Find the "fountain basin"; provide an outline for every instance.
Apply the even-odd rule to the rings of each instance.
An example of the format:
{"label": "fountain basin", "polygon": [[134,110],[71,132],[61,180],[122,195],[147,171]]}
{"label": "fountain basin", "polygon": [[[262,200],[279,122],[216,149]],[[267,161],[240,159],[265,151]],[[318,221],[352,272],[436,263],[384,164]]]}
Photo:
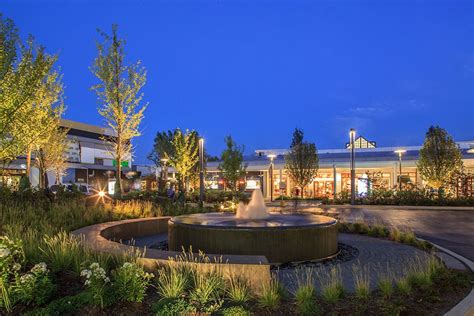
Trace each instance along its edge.
{"label": "fountain basin", "polygon": [[205,213],[179,216],[171,218],[168,223],[168,243],[170,251],[181,251],[183,246],[186,250],[191,246],[194,252],[200,250],[206,253],[230,255],[263,255],[273,264],[324,259],[337,254],[337,220],[331,217],[308,214],[288,214],[270,213],[266,219],[240,219],[229,213]]}

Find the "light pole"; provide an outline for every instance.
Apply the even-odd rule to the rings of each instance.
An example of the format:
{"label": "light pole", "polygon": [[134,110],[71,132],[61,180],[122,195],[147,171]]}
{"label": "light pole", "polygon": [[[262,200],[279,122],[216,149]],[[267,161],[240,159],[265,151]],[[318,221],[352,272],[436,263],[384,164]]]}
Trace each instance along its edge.
{"label": "light pole", "polygon": [[273,199],[273,184],[274,186],[273,179],[273,161],[276,156],[275,154],[270,154],[269,153],[268,158],[270,158],[270,166],[269,170],[270,176],[270,200],[272,203]]}
{"label": "light pole", "polygon": [[397,149],[399,150],[395,150],[394,153],[397,153],[399,158],[399,174],[398,179],[399,191],[403,190],[402,189],[401,174],[402,176],[402,156],[405,152],[406,154],[406,150],[402,149]]}
{"label": "light pole", "polygon": [[355,129],[351,128],[350,131],[350,137],[351,157],[350,163],[351,175],[351,205],[355,205],[355,143],[354,145],[355,137]]}
{"label": "light pole", "polygon": [[199,140],[199,154],[200,174],[200,196],[199,194],[200,203],[201,207],[203,205],[204,195],[204,140],[205,139],[201,138]]}

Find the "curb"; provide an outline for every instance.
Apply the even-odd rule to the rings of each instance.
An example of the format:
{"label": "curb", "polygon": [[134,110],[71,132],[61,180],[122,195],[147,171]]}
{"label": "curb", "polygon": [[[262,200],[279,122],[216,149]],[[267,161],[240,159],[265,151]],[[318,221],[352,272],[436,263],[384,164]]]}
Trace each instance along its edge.
{"label": "curb", "polygon": [[[443,316],[470,316],[474,315],[474,287],[472,287],[470,293],[462,300],[450,310]],[[471,272],[474,273],[474,262],[450,250],[429,241],[435,248],[455,258],[460,261],[465,265],[466,265]],[[417,239],[423,241],[428,241],[418,237]]]}

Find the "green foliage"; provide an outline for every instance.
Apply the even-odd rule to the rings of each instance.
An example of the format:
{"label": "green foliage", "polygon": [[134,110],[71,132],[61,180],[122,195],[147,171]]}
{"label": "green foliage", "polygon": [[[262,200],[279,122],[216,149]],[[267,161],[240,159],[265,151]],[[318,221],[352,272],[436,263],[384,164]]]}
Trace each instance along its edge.
{"label": "green foliage", "polygon": [[391,278],[389,276],[385,275],[379,275],[378,278],[377,288],[381,291],[382,295],[385,299],[389,299],[393,294],[393,282]]}
{"label": "green foliage", "polygon": [[131,302],[142,302],[146,294],[147,287],[149,287],[150,279],[154,277],[153,274],[146,273],[141,266],[135,263],[126,262],[121,267],[117,269],[114,275],[114,283],[113,285],[114,291],[117,296],[118,300],[122,301]]}
{"label": "green foliage", "polygon": [[193,275],[193,282],[194,282],[192,290],[190,292],[190,298],[199,311],[206,312],[212,312],[217,311],[221,307],[223,303],[222,296],[225,284],[224,280],[220,274],[215,272],[207,273],[199,273],[195,272]]}
{"label": "green foliage", "polygon": [[296,278],[297,288],[294,294],[297,309],[299,314],[304,315],[315,315],[319,313],[319,309],[315,301],[316,291],[314,284],[313,268],[299,268],[296,272]]}
{"label": "green foliage", "polygon": [[227,316],[249,316],[251,315],[250,311],[246,310],[243,306],[234,306],[230,307],[224,308],[219,311],[218,315]]}
{"label": "green foliage", "polygon": [[252,297],[252,293],[247,281],[237,277],[233,277],[229,279],[226,290],[227,297],[231,303],[242,305],[250,301]]}
{"label": "green foliage", "polygon": [[29,312],[24,315],[28,316],[41,316],[70,315],[74,314],[90,302],[90,294],[86,292],[82,292],[78,294],[71,296],[66,296],[51,302],[44,308],[34,310]]}
{"label": "green foliage", "polygon": [[81,273],[81,277],[85,278],[84,284],[87,290],[91,296],[91,303],[99,306],[102,308],[106,305],[107,301],[106,300],[108,293],[110,290],[110,279],[111,278],[107,277],[105,269],[100,266],[99,263],[92,263],[89,267],[89,269],[84,269]]}
{"label": "green foliage", "polygon": [[452,174],[458,171],[462,168],[462,155],[458,145],[454,141],[447,131],[437,126],[431,126],[426,134],[425,140],[422,148],[419,153],[420,157],[417,163],[417,167],[423,179],[428,182],[428,185],[436,189],[438,189],[446,184],[450,178]]}
{"label": "green foliage", "polygon": [[198,135],[196,131],[189,131],[187,130],[183,133],[179,128],[174,131],[171,143],[174,151],[174,155],[169,157],[169,163],[176,171],[179,175],[181,184],[186,190],[190,179],[196,173],[196,169],[199,161],[199,156]]}
{"label": "green foliage", "polygon": [[143,97],[141,90],[145,84],[146,80],[146,69],[138,62],[130,65],[126,65],[124,59],[125,55],[124,52],[125,40],[118,37],[117,30],[117,25],[112,25],[112,35],[110,36],[101,31],[104,43],[97,43],[98,55],[91,69],[92,73],[97,77],[100,83],[91,87],[96,93],[101,104],[98,110],[99,114],[106,120],[107,125],[113,132],[113,137],[107,137],[103,139],[107,144],[113,157],[116,161],[117,195],[122,194],[121,177],[121,161],[128,160],[132,153],[132,139],[140,135],[139,126],[143,117],[147,105],[141,106]]}
{"label": "green foliage", "polygon": [[12,295],[13,289],[11,285],[12,278],[18,279],[19,275],[19,272],[25,260],[25,256],[22,245],[21,240],[13,240],[5,236],[0,236],[0,283],[1,293],[0,307],[4,307],[7,311],[11,311],[15,301]]}
{"label": "green foliage", "polygon": [[[309,184],[316,175],[319,167],[319,158],[317,152],[316,145],[313,143],[303,142],[303,133],[300,129],[295,129],[292,142],[289,153],[285,156],[286,168],[291,179],[297,187],[302,188]],[[303,197],[303,191],[301,188],[301,197]]]}
{"label": "green foliage", "polygon": [[190,315],[196,313],[197,311],[196,307],[184,299],[180,298],[178,299],[169,299],[161,300],[152,306],[156,316],[175,316]]}
{"label": "green foliage", "polygon": [[356,265],[353,265],[353,275],[355,290],[356,297],[360,299],[365,300],[369,297],[370,293],[370,271],[368,266],[362,267],[361,268],[360,263]]}
{"label": "green foliage", "polygon": [[65,232],[62,231],[57,234],[52,236],[46,235],[43,238],[44,246],[40,246],[39,248],[44,255],[44,258],[49,262],[51,267],[54,272],[63,271],[72,271],[79,273],[81,266],[81,262],[85,259],[80,238],[76,237]]}
{"label": "green foliage", "polygon": [[329,272],[324,274],[325,275],[320,275],[320,279],[322,290],[322,296],[325,301],[330,304],[334,304],[341,299],[344,295],[344,289],[342,284],[342,280],[341,271],[336,267],[332,267]]}
{"label": "green foliage", "polygon": [[16,300],[25,304],[41,305],[47,302],[50,298],[55,290],[55,286],[49,276],[49,272],[45,263],[38,263],[29,272],[20,276],[17,274],[13,291]]}
{"label": "green foliage", "polygon": [[411,294],[412,290],[412,288],[406,276],[402,276],[396,279],[396,288],[399,293],[406,296]]}
{"label": "green foliage", "polygon": [[221,172],[222,176],[226,182],[227,187],[233,192],[238,191],[239,189],[239,182],[245,175],[246,170],[246,166],[243,162],[243,158],[244,146],[238,146],[235,142],[230,135],[225,138],[226,148],[221,155],[221,161],[219,164],[218,168]]}
{"label": "green foliage", "polygon": [[24,176],[23,175],[20,179],[19,187],[19,191],[22,192],[31,188],[31,185],[28,177]]}
{"label": "green foliage", "polygon": [[281,303],[281,291],[280,286],[276,278],[272,278],[268,284],[262,284],[262,289],[260,294],[258,298],[258,303],[261,308],[271,311],[275,311],[280,307]]}
{"label": "green foliage", "polygon": [[158,293],[162,299],[177,299],[183,295],[190,284],[190,273],[187,269],[183,268],[171,267],[166,267],[159,270],[158,275],[158,283],[156,287]]}

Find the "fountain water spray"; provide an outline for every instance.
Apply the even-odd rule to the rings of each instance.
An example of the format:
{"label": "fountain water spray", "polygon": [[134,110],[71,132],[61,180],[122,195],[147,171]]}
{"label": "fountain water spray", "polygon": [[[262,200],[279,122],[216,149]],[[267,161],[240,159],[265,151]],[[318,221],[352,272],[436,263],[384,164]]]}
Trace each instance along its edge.
{"label": "fountain water spray", "polygon": [[260,189],[255,189],[252,194],[251,199],[248,205],[246,205],[242,202],[239,203],[236,213],[236,217],[240,219],[265,219],[269,217],[265,204],[262,193]]}

